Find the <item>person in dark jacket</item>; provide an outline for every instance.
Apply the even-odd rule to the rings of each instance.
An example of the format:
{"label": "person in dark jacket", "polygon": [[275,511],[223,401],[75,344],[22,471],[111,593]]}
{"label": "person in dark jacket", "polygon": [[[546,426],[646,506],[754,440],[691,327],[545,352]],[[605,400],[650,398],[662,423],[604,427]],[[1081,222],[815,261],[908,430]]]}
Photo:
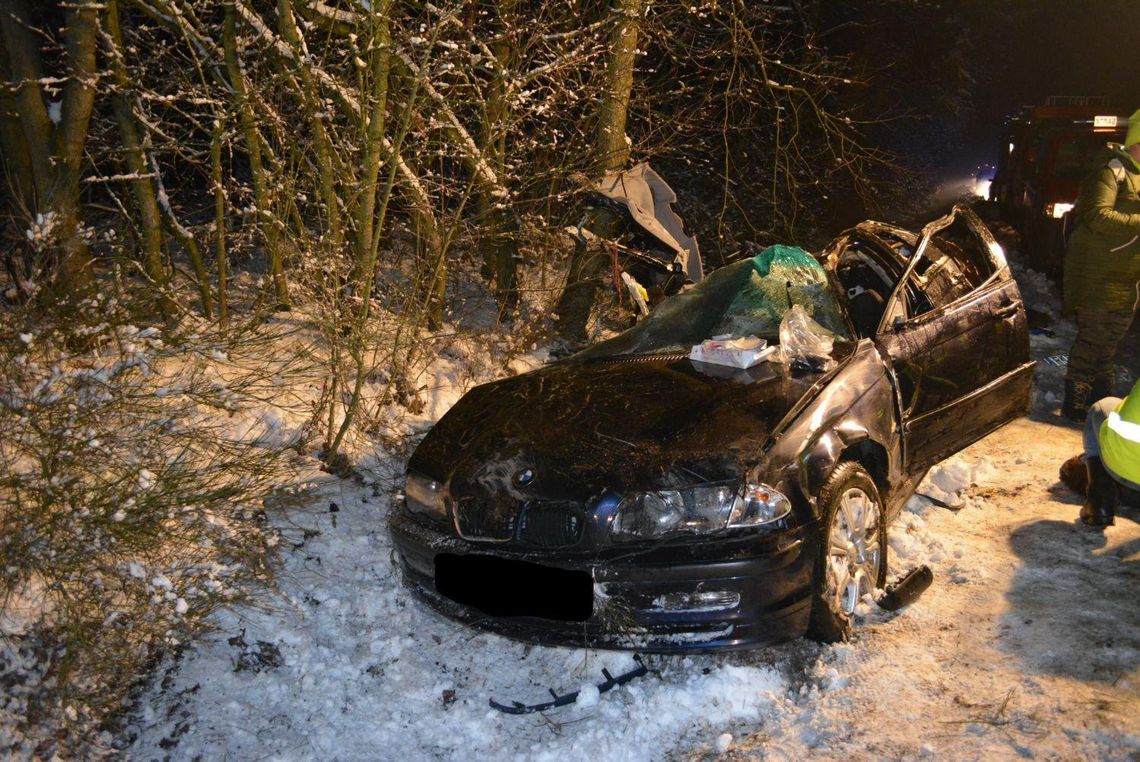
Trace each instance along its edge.
{"label": "person in dark jacket", "polygon": [[1114,382],[1113,373],[1118,346],[1130,327],[1140,296],[1140,109],[1130,118],[1124,146],[1110,145],[1111,157],[1084,180],[1073,214],[1077,222],[1066,252],[1064,275],[1065,311],[1077,318],[1077,335],[1070,353],[1062,413],[1071,420],[1084,421],[1090,402],[1110,394]]}

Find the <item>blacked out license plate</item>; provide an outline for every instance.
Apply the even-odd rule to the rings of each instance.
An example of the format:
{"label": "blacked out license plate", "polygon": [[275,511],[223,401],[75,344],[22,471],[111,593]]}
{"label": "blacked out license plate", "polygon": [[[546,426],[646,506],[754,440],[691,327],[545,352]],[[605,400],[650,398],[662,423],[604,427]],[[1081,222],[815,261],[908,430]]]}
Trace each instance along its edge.
{"label": "blacked out license plate", "polygon": [[435,557],[435,586],[440,594],[456,602],[477,608],[487,614],[498,617],[530,616],[562,621],[586,621],[593,613],[593,582],[590,574],[582,570],[567,570],[524,561],[481,555],[440,554]]}

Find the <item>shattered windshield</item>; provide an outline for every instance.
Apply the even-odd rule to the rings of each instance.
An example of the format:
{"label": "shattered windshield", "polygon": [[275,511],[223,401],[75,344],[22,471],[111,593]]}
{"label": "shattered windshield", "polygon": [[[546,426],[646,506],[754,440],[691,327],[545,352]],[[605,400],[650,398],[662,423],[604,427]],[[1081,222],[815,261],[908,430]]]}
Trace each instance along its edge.
{"label": "shattered windshield", "polygon": [[793,304],[800,304],[814,320],[838,337],[850,339],[850,333],[833,289],[822,265],[800,248],[776,245],[769,247],[756,256],[714,271],[689,291],[668,298],[633,328],[583,351],[576,356],[583,359],[633,354],[688,352],[692,346],[716,335],[757,336],[778,343],[780,321]]}

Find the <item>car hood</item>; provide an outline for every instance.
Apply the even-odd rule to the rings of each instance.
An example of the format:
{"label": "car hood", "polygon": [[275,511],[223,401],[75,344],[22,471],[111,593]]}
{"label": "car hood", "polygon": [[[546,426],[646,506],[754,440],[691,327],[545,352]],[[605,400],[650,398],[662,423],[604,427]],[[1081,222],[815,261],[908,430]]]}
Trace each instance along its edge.
{"label": "car hood", "polygon": [[[780,363],[764,363],[747,370],[697,363],[682,355],[626,357],[584,361],[572,359],[470,390],[430,431],[409,461],[409,470],[449,483],[452,495],[507,494],[516,499],[563,499],[583,501],[608,489],[618,491],[661,489],[739,478],[759,458],[763,444],[776,425],[822,376],[812,373],[793,378]],[[853,345],[837,345],[836,359],[845,360]]]}

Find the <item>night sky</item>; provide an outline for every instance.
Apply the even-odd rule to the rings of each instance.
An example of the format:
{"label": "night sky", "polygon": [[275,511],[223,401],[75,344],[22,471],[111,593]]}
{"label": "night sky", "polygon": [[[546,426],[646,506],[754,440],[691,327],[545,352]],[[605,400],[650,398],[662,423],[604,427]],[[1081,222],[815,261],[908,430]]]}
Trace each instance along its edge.
{"label": "night sky", "polygon": [[989,146],[996,146],[1001,136],[1001,118],[1025,105],[1040,103],[1049,95],[1101,95],[1109,97],[1119,113],[1129,114],[1140,107],[1140,1],[1095,0],[1091,1],[1047,0],[1043,2],[992,2],[987,5],[995,17],[993,26],[984,24],[985,11],[981,14],[982,28],[973,33],[979,66],[975,73],[977,102],[967,133],[967,152],[985,152]]}

